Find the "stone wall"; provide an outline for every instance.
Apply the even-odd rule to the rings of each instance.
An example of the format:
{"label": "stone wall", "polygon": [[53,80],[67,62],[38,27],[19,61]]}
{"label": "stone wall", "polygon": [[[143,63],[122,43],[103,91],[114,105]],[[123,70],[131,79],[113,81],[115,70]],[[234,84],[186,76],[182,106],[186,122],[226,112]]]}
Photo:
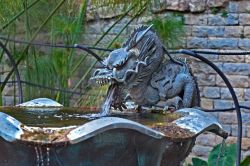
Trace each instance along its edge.
{"label": "stone wall", "polygon": [[[153,2],[151,10],[146,12],[140,17],[133,21],[122,34],[121,38],[126,37],[130,34],[134,27],[145,23],[149,20],[156,16],[164,17],[172,13],[178,12],[185,19],[186,36],[183,43],[181,44],[181,48],[219,51],[223,52],[228,51],[250,50],[250,1],[246,0],[161,0],[160,3]],[[203,63],[195,59],[191,59],[192,68],[194,73],[197,78],[201,93],[202,107],[209,109],[229,108],[233,106],[230,94],[222,80],[212,69]],[[226,75],[232,84],[240,101],[240,105],[250,106],[250,55],[203,55],[215,63]],[[115,19],[113,19],[116,15],[120,14],[121,10],[112,9],[112,13],[109,8],[104,8],[97,10],[90,7],[88,13],[88,24],[85,35],[86,39],[95,37],[97,38],[111,26]],[[192,155],[206,158],[213,145],[223,141],[213,134],[207,133],[197,137],[197,143],[193,150]],[[219,120],[230,134],[230,136],[226,141],[230,143],[236,142],[237,130],[237,120],[235,112],[225,112],[223,113],[213,113]],[[243,157],[250,154],[250,110],[242,110],[243,126],[243,140],[242,145]],[[108,37],[103,42],[103,44],[107,43],[115,35],[119,32],[121,28],[129,19],[129,17],[116,26],[115,26]]]}

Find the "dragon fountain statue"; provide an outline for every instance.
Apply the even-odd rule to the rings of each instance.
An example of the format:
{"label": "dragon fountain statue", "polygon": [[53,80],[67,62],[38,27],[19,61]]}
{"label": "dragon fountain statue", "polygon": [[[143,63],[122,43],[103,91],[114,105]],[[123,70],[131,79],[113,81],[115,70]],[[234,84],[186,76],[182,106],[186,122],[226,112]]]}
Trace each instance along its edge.
{"label": "dragon fountain statue", "polygon": [[103,65],[95,70],[91,80],[100,85],[110,84],[105,101],[103,105],[101,114],[105,116],[109,113],[110,108],[118,109],[122,111],[126,107],[125,103],[128,98],[138,105],[138,108],[145,107],[163,107],[165,110],[171,107],[177,109],[183,108],[198,107],[200,104],[200,99],[198,87],[195,78],[191,72],[188,64],[184,59],[171,57],[162,43],[154,30],[152,30],[151,26],[142,26],[135,29],[128,39],[123,45],[122,47],[111,52],[107,58],[103,61]]}

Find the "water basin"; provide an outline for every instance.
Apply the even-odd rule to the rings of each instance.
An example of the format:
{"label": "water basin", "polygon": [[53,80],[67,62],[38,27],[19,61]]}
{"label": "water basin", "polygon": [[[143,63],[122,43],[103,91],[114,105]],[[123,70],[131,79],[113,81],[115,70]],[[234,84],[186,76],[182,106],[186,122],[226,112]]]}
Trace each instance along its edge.
{"label": "water basin", "polygon": [[0,146],[5,149],[0,151],[0,166],[28,166],[26,165],[44,166],[49,165],[54,166],[87,165],[91,166],[134,165],[153,166],[162,165],[177,166],[185,159],[190,152],[195,142],[197,136],[205,131],[210,131],[225,138],[227,134],[222,128],[215,118],[209,114],[196,109],[185,109],[179,110],[174,113],[160,114],[147,112],[141,113],[136,113],[135,111],[119,112],[114,112],[109,116],[96,119],[91,119],[85,118],[91,113],[96,113],[85,109],[76,108],[54,107],[43,106],[30,108],[22,107],[0,107]]}

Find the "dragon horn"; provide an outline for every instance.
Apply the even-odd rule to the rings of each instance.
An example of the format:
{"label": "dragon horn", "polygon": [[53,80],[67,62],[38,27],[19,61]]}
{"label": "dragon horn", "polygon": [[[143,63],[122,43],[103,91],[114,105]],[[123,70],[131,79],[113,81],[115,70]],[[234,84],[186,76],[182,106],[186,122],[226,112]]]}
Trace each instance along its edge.
{"label": "dragon horn", "polygon": [[141,41],[143,37],[150,29],[153,25],[152,23],[148,28],[143,31],[136,39],[136,44],[135,45]]}

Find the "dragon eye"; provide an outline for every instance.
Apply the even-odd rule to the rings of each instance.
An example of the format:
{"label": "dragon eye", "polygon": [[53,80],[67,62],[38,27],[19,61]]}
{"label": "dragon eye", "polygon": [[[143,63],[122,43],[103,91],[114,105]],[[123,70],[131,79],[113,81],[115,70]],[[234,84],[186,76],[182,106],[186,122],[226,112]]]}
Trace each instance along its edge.
{"label": "dragon eye", "polygon": [[117,64],[115,66],[118,70],[122,68],[127,62],[127,58],[126,58],[122,60]]}

